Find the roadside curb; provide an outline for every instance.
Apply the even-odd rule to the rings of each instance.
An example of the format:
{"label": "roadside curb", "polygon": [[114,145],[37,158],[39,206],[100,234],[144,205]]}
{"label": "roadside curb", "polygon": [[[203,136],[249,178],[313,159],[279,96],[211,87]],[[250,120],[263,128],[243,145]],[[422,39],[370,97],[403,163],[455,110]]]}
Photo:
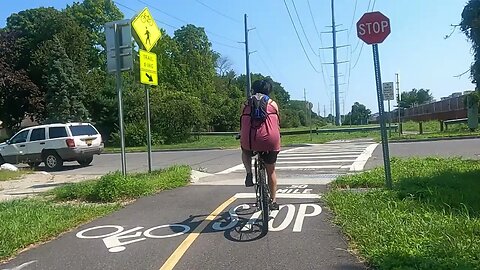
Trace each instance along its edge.
{"label": "roadside curb", "polygon": [[480,139],[480,136],[456,136],[454,137],[450,137],[430,138],[415,139],[395,140],[390,140],[389,143],[399,143],[418,142],[439,141],[446,140],[454,140],[473,139]]}

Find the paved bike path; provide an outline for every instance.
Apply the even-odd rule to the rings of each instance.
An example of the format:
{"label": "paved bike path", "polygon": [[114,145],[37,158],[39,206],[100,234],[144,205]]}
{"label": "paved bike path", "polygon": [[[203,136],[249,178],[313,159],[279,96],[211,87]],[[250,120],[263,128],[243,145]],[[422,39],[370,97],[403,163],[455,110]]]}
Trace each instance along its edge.
{"label": "paved bike path", "polygon": [[265,237],[260,234],[258,225],[247,225],[256,211],[248,206],[253,202],[253,189],[240,186],[196,186],[192,185],[141,199],[110,215],[79,227],[55,240],[22,253],[7,264],[0,265],[0,269],[73,269],[224,269],[228,267],[238,267],[247,269],[364,269],[357,259],[346,251],[347,246],[337,228],[332,225],[330,215],[316,195],[324,191],[324,186],[301,185],[293,186],[287,185],[279,186],[281,195],[278,200],[282,207],[271,222],[271,230]]}

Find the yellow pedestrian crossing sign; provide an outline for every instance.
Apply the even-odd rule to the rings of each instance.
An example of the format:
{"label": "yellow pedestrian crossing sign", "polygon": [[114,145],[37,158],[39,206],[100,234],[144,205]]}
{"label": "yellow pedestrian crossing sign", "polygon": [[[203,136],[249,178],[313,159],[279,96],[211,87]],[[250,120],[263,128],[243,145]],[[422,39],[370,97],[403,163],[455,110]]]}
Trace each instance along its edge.
{"label": "yellow pedestrian crossing sign", "polygon": [[154,85],[158,85],[157,62],[157,57],[155,53],[151,53],[144,50],[139,50],[140,56],[140,82],[143,84]]}
{"label": "yellow pedestrian crossing sign", "polygon": [[148,9],[146,7],[132,20],[132,26],[136,34],[136,36],[145,50],[150,51],[156,43],[161,37],[161,32],[152,16]]}

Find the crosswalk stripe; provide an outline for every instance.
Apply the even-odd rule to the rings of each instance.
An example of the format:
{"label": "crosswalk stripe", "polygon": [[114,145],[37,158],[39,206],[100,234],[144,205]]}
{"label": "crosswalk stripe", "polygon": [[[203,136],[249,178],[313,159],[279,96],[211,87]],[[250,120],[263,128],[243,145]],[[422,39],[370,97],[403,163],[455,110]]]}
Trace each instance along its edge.
{"label": "crosswalk stripe", "polygon": [[[373,142],[357,143],[339,142],[334,144],[330,143],[326,144],[318,145],[311,144],[311,145],[288,149],[279,153],[275,169],[279,171],[315,171],[315,173],[340,174],[345,174],[351,171],[357,171],[362,169],[368,159],[371,155],[378,144]],[[244,170],[243,163],[230,168],[215,174],[227,174]]]}
{"label": "crosswalk stripe", "polygon": [[278,160],[293,160],[312,159],[323,159],[340,158],[356,158],[359,156],[357,155],[346,155],[342,156],[336,155],[330,155],[326,156],[292,156],[278,157]]}
{"label": "crosswalk stripe", "polygon": [[[304,160],[300,160],[302,161],[284,161],[286,162],[281,161],[277,161],[276,165],[277,164],[304,164],[319,163],[319,161],[315,161],[309,160],[310,161]],[[352,163],[356,161],[354,160],[325,160],[320,162],[321,163],[348,163],[346,162]]]}

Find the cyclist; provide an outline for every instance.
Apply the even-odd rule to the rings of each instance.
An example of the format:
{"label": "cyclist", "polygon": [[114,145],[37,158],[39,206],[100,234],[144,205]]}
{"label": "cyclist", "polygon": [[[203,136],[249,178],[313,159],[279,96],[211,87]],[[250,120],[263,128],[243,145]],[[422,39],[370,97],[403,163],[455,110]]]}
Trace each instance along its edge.
{"label": "cyclist", "polygon": [[[245,186],[249,187],[254,185],[251,162],[252,161],[253,151],[259,152],[265,164],[272,200],[270,207],[271,210],[278,210],[279,207],[276,201],[277,177],[276,179],[275,165],[280,148],[280,135],[279,112],[278,106],[276,102],[269,98],[267,105],[267,116],[264,122],[262,122],[256,127],[252,127],[252,121],[250,115],[250,107],[247,100],[242,107],[242,111],[240,133],[240,137],[242,152],[242,160],[246,170]],[[253,82],[252,86],[253,94],[260,93],[268,96],[271,93],[272,85],[270,81],[264,79]]]}

